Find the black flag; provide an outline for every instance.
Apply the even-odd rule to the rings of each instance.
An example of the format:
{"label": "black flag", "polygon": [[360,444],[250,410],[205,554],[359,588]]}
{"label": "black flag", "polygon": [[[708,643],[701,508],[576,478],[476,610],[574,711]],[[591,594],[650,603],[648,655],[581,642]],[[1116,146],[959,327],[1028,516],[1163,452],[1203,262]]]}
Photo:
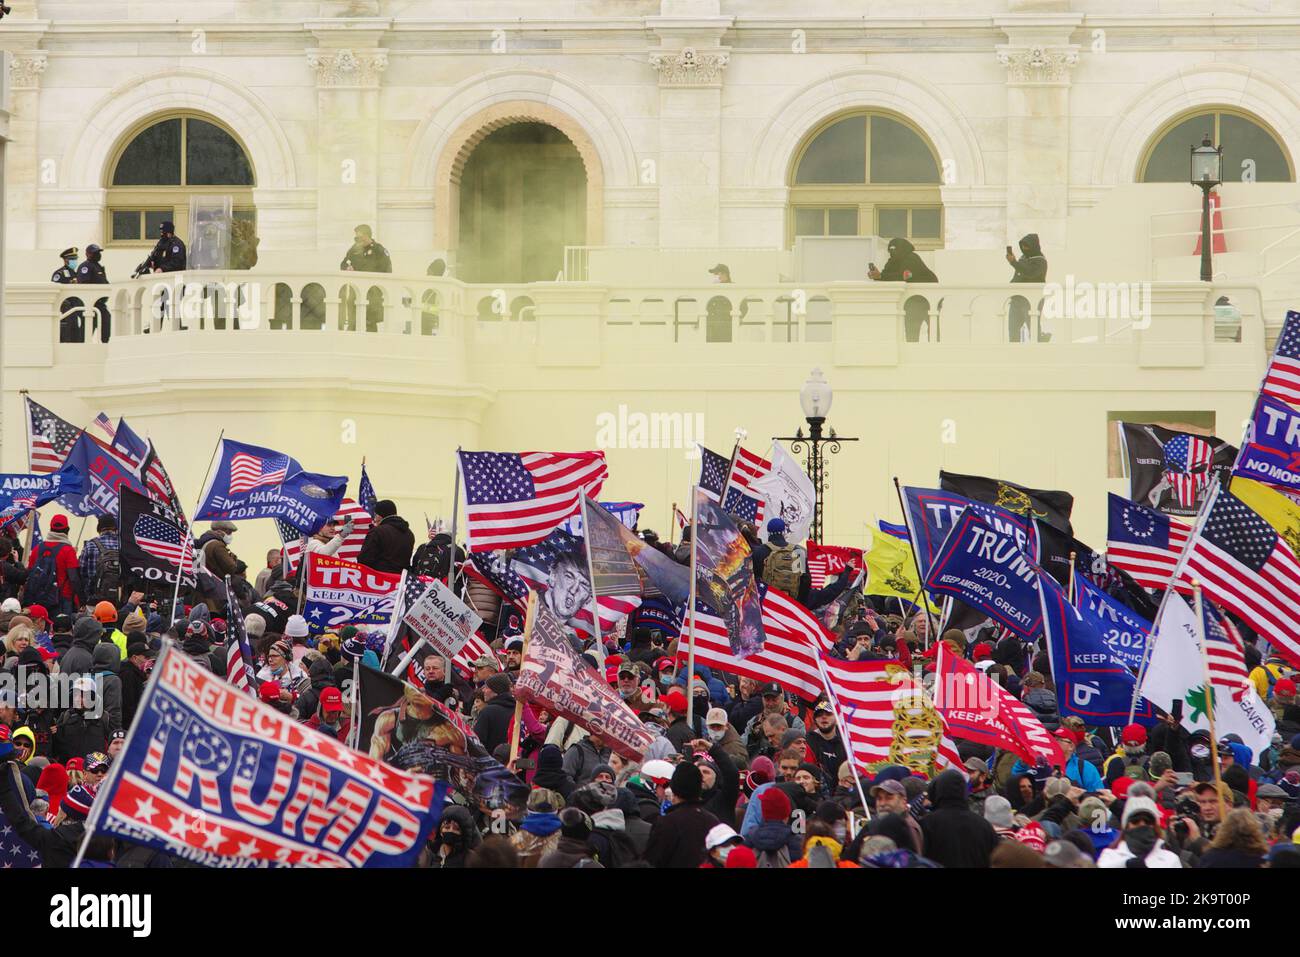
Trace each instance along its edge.
{"label": "black flag", "polygon": [[180,570],[183,585],[194,586],[196,581],[193,543],[188,531],[171,508],[123,485],[119,490],[120,557],[124,569],[135,579],[154,584],[164,583],[175,586]]}
{"label": "black flag", "polygon": [[1119,435],[1126,469],[1130,479],[1130,500],[1169,515],[1188,517],[1196,516],[1216,474],[1225,488],[1238,452],[1237,448],[1214,436],[1201,436],[1152,425],[1119,422]]}
{"label": "black flag", "polygon": [[1066,491],[1036,489],[997,479],[940,471],[940,488],[945,491],[954,492],[975,500],[996,505],[1011,512],[1045,522],[1067,534],[1073,534],[1070,520],[1074,497]]}

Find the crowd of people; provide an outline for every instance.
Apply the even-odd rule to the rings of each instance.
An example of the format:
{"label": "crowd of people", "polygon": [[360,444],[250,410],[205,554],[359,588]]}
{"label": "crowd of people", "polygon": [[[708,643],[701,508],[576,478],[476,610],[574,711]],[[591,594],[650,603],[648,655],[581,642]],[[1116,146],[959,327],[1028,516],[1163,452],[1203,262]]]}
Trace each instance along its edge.
{"label": "crowd of people", "polygon": [[[654,736],[641,761],[631,761],[597,734],[528,705],[517,723],[514,690],[525,652],[517,615],[483,579],[456,572],[467,556],[448,534],[432,530],[421,547],[391,501],[380,501],[359,557],[373,568],[449,579],[483,620],[481,634],[494,650],[463,667],[434,653],[422,657],[423,693],[462,714],[485,749],[530,786],[525,809],[507,819],[454,792],[419,861],[426,867],[881,868],[914,867],[1275,867],[1300,865],[1300,708],[1295,677],[1281,659],[1248,658],[1252,680],[1276,716],[1278,732],[1270,749],[1255,755],[1233,735],[1219,741],[1188,731],[1171,715],[1152,727],[1098,728],[1059,713],[1047,652],[985,625],[933,635],[926,611],[856,591],[861,579],[849,571],[813,589],[803,547],[786,541],[783,521],[744,526],[756,577],[815,610],[850,593],[851,599],[833,631],[836,657],[911,661],[928,686],[940,641],[1023,702],[1058,742],[1065,760],[1059,768],[967,741],[956,741],[963,768],[924,772],[896,763],[854,768],[831,700],[799,698],[778,684],[687,665],[687,636],[662,604],[648,600],[585,656]],[[178,610],[122,574],[116,523],[106,516],[79,552],[67,539],[67,517],[55,515],[46,541],[24,561],[21,543],[0,537],[0,634],[4,634],[4,669],[12,675],[69,675],[72,697],[60,707],[5,687],[0,700],[0,812],[49,868],[69,865],[83,840],[87,813],[131,726],[153,663],[166,642],[223,678],[232,616],[238,616],[253,646],[259,699],[310,726],[347,742],[356,715],[349,685],[354,661],[380,668],[388,626],[315,632],[299,611],[299,583],[273,551],[253,581],[230,549],[237,526],[217,521],[196,540],[201,567],[231,579],[236,608],[221,595],[185,590]],[[163,852],[92,835],[85,853],[91,866],[186,866]],[[306,547],[332,554],[353,529],[341,516],[322,528]],[[690,526],[676,544],[643,530],[639,537],[677,562],[689,562]]]}

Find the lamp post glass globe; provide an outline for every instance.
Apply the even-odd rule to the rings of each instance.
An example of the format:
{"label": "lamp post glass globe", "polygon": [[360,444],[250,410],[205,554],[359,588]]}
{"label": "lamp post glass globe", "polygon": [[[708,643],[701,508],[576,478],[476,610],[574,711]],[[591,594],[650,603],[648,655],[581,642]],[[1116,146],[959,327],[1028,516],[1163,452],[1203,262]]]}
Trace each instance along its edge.
{"label": "lamp post glass globe", "polygon": [[800,400],[805,417],[809,419],[825,419],[829,412],[833,397],[833,392],[821,370],[818,368],[813,370],[801,389]]}

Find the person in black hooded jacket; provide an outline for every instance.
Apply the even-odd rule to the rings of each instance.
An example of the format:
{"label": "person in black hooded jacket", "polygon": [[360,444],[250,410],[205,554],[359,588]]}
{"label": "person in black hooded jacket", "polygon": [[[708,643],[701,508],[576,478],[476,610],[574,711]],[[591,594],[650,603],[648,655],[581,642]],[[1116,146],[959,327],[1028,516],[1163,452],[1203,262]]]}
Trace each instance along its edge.
{"label": "person in black hooded jacket", "polygon": [[[1048,264],[1042,253],[1038,234],[1029,233],[1018,242],[1022,255],[1018,260],[1009,246],[1006,252],[1006,259],[1013,269],[1012,283],[1046,283]],[[1021,296],[1015,296],[1010,303],[1008,317],[1009,324],[1008,329],[1009,341],[1014,342],[1028,340],[1030,321],[1028,300]],[[1051,337],[1040,330],[1039,341],[1045,341]]]}
{"label": "person in black hooded jacket", "polygon": [[958,771],[951,769],[942,772],[931,781],[927,793],[932,810],[920,820],[924,842],[924,856],[945,867],[986,868],[990,866],[990,856],[1000,841],[992,826],[981,816],[970,810],[967,799],[967,782]]}
{"label": "person in black hooded jacket", "polygon": [[[883,270],[877,270],[873,263],[867,272],[871,279],[878,281],[901,281],[909,283],[938,283],[937,276],[925,263],[908,240],[897,236],[888,243],[889,257]],[[904,305],[905,337],[908,342],[919,342],[921,329],[928,324],[930,305],[922,296],[909,297]]]}
{"label": "person in black hooded jacket", "polygon": [[310,687],[299,695],[294,705],[300,720],[307,721],[316,713],[321,693],[326,687],[336,687],[334,668],[323,654],[312,659],[308,669],[308,676],[311,682]]}
{"label": "person in black hooded jacket", "polygon": [[358,562],[380,572],[399,573],[409,568],[415,544],[414,536],[406,520],[396,514],[396,505],[390,500],[382,500],[375,503],[375,515],[379,519],[369,530],[357,558]]}

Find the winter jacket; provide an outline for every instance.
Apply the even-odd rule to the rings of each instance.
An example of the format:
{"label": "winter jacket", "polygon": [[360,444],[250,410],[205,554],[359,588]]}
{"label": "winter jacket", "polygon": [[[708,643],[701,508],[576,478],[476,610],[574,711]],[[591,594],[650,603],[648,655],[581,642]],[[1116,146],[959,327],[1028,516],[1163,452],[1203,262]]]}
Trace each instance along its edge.
{"label": "winter jacket", "polygon": [[937,282],[937,277],[915,251],[914,245],[904,238],[893,238],[887,245],[889,257],[879,276],[880,281]]}
{"label": "winter jacket", "polygon": [[826,739],[815,727],[808,732],[806,740],[814,755],[817,763],[827,777],[833,781],[837,778],[840,765],[848,759],[842,737],[836,732],[832,738]]}
{"label": "winter jacket", "polygon": [[985,819],[969,810],[967,803],[967,783],[960,773],[951,769],[941,773],[932,780],[927,791],[932,809],[920,822],[925,843],[924,856],[945,867],[954,868],[988,868],[990,856],[998,844],[998,838],[992,826]]}
{"label": "winter jacket", "polygon": [[592,744],[589,737],[583,736],[564,752],[563,769],[573,780],[576,786],[580,787],[589,783],[597,767],[607,764],[610,750],[606,748],[598,750]]}
{"label": "winter jacket", "polygon": [[509,743],[516,702],[511,694],[497,696],[486,702],[480,711],[474,726],[474,733],[490,755],[498,745]]}
{"label": "winter jacket", "polygon": [[594,856],[594,851],[589,842],[569,837],[561,837],[557,843],[556,848],[542,857],[537,866],[542,869],[572,868],[585,861],[589,862],[585,866],[604,866],[597,863],[590,863]]}
{"label": "winter jacket", "polygon": [[628,832],[623,810],[615,807],[601,810],[592,814],[592,820],[595,827],[588,840],[595,853],[596,860],[604,867],[611,868],[625,867],[637,861],[640,857],[640,852]]}
{"label": "winter jacket", "polygon": [[323,656],[312,661],[308,668],[310,686],[299,695],[294,704],[299,720],[305,720],[315,715],[318,709],[321,691],[326,688],[335,686],[333,666]]}
{"label": "winter jacket", "polygon": [[1260,855],[1234,848],[1220,848],[1210,847],[1200,858],[1196,866],[1200,868],[1209,868],[1222,869],[1227,868],[1240,869],[1261,868],[1264,863],[1264,857]]}
{"label": "winter jacket", "polygon": [[372,526],[365,539],[357,559],[359,563],[381,572],[400,573],[409,567],[415,544],[414,536],[406,520],[398,516],[388,516]]}
{"label": "winter jacket", "polygon": [[101,641],[95,648],[92,656],[95,679],[101,684],[101,697],[104,715],[109,721],[110,730],[117,730],[123,727],[122,685],[117,673],[120,660],[118,649],[112,642]]}
{"label": "winter jacket", "polygon": [[1030,233],[1023,237],[1019,243],[1023,256],[1012,264],[1014,274],[1010,281],[1014,283],[1046,283],[1048,264],[1042,253],[1038,234]]}
{"label": "winter jacket", "polygon": [[51,744],[51,757],[62,764],[73,758],[82,758],[87,754],[94,751],[106,752],[111,730],[107,714],[91,719],[84,711],[68,708],[54,726]]}
{"label": "winter jacket", "polygon": [[717,779],[713,787],[705,790],[701,797],[703,806],[719,820],[730,824],[735,820],[737,803],[739,798],[739,770],[722,744],[715,744],[710,750],[710,755],[716,767]]}
{"label": "winter jacket", "polygon": [[1034,714],[1048,731],[1055,731],[1059,726],[1059,716],[1057,700],[1055,693],[1044,688],[1035,688],[1028,691],[1023,698],[1023,702]]}
{"label": "winter jacket", "polygon": [[709,830],[718,823],[718,819],[698,802],[683,802],[673,806],[653,824],[644,855],[644,860],[656,869],[679,868],[698,868],[706,857],[705,838]]}
{"label": "winter jacket", "polygon": [[129,660],[121,664],[118,675],[121,685],[121,696],[122,726],[128,728],[132,725],[148,676]]}
{"label": "winter jacket", "polygon": [[748,833],[745,840],[755,852],[755,856],[759,857],[765,853],[774,856],[784,849],[790,862],[797,860],[801,855],[802,844],[799,835],[795,834],[789,824],[783,821],[762,821]]}
{"label": "winter jacket", "polygon": [[[1157,840],[1154,846],[1144,859],[1145,868],[1182,868],[1182,862],[1176,854],[1166,848],[1162,840]],[[1126,868],[1129,861],[1136,856],[1122,840],[1118,847],[1103,850],[1097,860],[1097,868]]]}

